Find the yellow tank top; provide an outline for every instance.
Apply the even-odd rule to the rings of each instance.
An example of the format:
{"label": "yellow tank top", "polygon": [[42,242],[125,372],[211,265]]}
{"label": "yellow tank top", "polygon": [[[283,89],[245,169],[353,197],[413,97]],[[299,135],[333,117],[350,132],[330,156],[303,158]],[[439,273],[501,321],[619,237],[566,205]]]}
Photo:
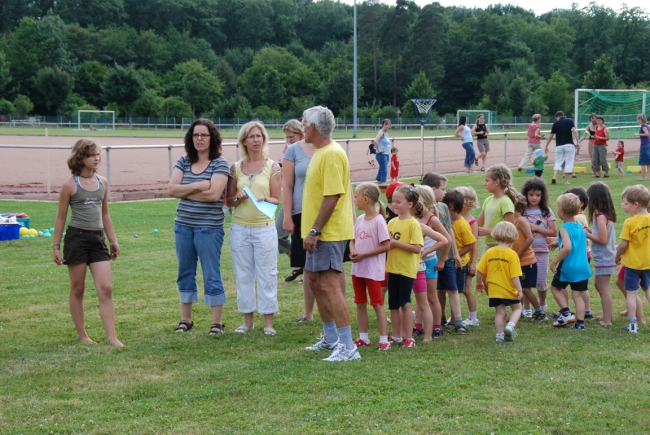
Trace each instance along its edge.
{"label": "yellow tank top", "polygon": [[[243,191],[244,187],[248,187],[256,198],[260,196],[270,196],[270,182],[272,177],[280,175],[280,168],[277,163],[267,158],[262,171],[256,174],[247,174],[242,169],[242,163],[240,160],[231,166],[231,172],[230,176],[237,181],[237,192]],[[241,204],[234,208],[232,216],[232,222],[244,226],[262,226],[274,224],[274,219],[270,219],[257,209],[253,202],[249,200],[245,200]]]}

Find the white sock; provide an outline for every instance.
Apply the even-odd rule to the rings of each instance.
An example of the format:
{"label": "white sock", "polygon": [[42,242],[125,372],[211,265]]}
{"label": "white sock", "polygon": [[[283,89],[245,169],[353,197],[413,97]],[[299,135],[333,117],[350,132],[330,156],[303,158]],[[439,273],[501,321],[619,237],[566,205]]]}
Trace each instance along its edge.
{"label": "white sock", "polygon": [[469,319],[472,320],[476,320],[477,318],[477,312],[475,311],[473,312],[469,312]]}
{"label": "white sock", "polygon": [[508,321],[507,326],[512,326],[510,327],[515,328],[515,324],[513,322],[509,322]]}
{"label": "white sock", "polygon": [[361,333],[361,332],[359,333],[360,339],[361,339],[367,343],[370,343],[368,333]]}
{"label": "white sock", "polygon": [[504,333],[496,333],[496,338],[499,339],[499,338],[504,339],[505,337]]}
{"label": "white sock", "polygon": [[382,343],[388,343],[388,336],[380,336],[379,338],[379,342]]}
{"label": "white sock", "polygon": [[401,343],[402,342],[402,338],[400,337],[398,337],[392,336],[393,340],[397,343]]}

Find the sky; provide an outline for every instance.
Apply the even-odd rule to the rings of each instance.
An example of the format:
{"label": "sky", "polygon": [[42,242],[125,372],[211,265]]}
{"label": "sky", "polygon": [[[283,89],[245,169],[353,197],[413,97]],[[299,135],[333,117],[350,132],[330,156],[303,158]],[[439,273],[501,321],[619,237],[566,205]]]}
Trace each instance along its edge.
{"label": "sky", "polygon": [[[471,8],[484,8],[491,4],[510,4],[521,7],[528,10],[532,9],[536,15],[540,15],[557,8],[566,9],[570,9],[573,2],[580,8],[587,6],[592,1],[586,0],[573,1],[549,0],[540,1],[538,0],[515,0],[493,1],[467,0],[437,0],[441,5],[446,7],[451,6],[459,6]],[[623,3],[627,4],[628,8],[639,7],[650,13],[650,8],[647,0],[600,0],[595,2],[599,5],[607,7],[617,11],[620,9]],[[433,0],[415,0],[415,3],[421,6],[434,2]],[[395,0],[380,0],[384,3],[395,5]],[[353,4],[355,0],[340,0],[345,3]],[[357,4],[361,3],[364,0],[357,0]]]}

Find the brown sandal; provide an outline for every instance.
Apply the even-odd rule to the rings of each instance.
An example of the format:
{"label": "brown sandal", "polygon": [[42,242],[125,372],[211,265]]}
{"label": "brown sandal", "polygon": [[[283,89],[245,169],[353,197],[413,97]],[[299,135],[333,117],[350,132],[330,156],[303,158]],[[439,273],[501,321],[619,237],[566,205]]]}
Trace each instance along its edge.
{"label": "brown sandal", "polygon": [[212,323],[209,333],[209,335],[215,335],[224,334],[225,332],[225,324],[214,323],[213,325]]}
{"label": "brown sandal", "polygon": [[187,332],[194,328],[194,322],[190,320],[189,322],[185,320],[181,320],[179,323],[178,327],[176,327],[174,331],[177,332]]}

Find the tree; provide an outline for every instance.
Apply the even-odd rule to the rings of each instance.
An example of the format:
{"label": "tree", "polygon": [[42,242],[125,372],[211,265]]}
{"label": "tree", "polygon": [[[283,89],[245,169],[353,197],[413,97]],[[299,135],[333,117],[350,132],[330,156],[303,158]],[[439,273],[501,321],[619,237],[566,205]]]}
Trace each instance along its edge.
{"label": "tree", "polygon": [[230,118],[237,117],[237,113],[240,111],[250,111],[251,107],[250,102],[243,96],[239,95],[235,95],[229,98],[221,100],[216,104],[213,107],[206,116],[210,118]]}
{"label": "tree", "polygon": [[9,101],[3,98],[0,98],[0,115],[13,115],[15,112],[15,108],[13,104]]}
{"label": "tree", "polygon": [[45,67],[38,71],[35,81],[35,87],[42,96],[42,103],[47,108],[48,112],[52,114],[57,113],[59,109],[72,91],[73,85],[73,79],[68,73],[56,65],[52,67]]}
{"label": "tree", "polygon": [[102,86],[102,94],[105,101],[115,102],[124,107],[124,114],[128,118],[129,106],[133,101],[137,100],[144,91],[145,87],[141,76],[137,73],[132,65],[125,67],[115,64],[113,68],[109,68],[108,72]]}
{"label": "tree", "polygon": [[75,76],[74,90],[80,95],[89,103],[96,106],[101,105],[104,101],[102,94],[102,85],[105,80],[108,73],[108,67],[97,61],[85,61],[80,64]]}
{"label": "tree", "polygon": [[424,72],[426,77],[433,87],[437,87],[441,81],[445,74],[444,60],[449,48],[449,41],[447,36],[448,28],[448,24],[444,14],[444,9],[438,2],[424,6],[418,14],[414,24],[411,38],[408,49],[408,61],[412,66],[413,72]]}
{"label": "tree", "polygon": [[429,81],[424,71],[419,72],[405,91],[406,101],[403,106],[402,109],[403,116],[412,118],[416,116],[414,112],[413,102],[410,99],[417,98],[434,98],[436,95],[433,87]]}
{"label": "tree", "polygon": [[15,109],[15,114],[18,116],[23,117],[32,112],[34,106],[30,99],[27,96],[19,94],[14,100],[13,102]]}
{"label": "tree", "polygon": [[82,1],[74,0],[57,0],[57,10],[65,21],[70,22],[75,22],[85,27],[94,26],[100,28],[107,27],[113,25],[120,25],[126,17],[123,0],[86,0]]}
{"label": "tree", "polygon": [[508,77],[499,67],[495,67],[493,71],[487,75],[483,81],[481,88],[484,92],[494,110],[505,109],[504,107],[501,107],[505,101],[503,98],[506,94],[508,87]]}
{"label": "tree", "polygon": [[158,72],[164,72],[168,66],[171,58],[170,51],[167,41],[161,36],[157,34],[152,30],[141,30],[135,41],[134,53],[139,67]]}
{"label": "tree", "polygon": [[76,112],[86,106],[90,106],[95,109],[85,109],[88,110],[96,110],[96,106],[88,105],[84,98],[78,94],[72,92],[61,105],[58,111],[59,115],[70,116],[74,116]]}
{"label": "tree", "polygon": [[379,48],[380,32],[385,21],[388,8],[379,2],[366,1],[358,6],[358,47],[361,52],[368,51],[372,51],[373,69],[373,98],[378,99],[378,76]]}
{"label": "tree", "polygon": [[76,60],[68,48],[67,35],[67,27],[63,20],[57,15],[55,15],[50,11],[39,22],[43,39],[39,42],[41,54],[40,59],[41,66],[50,66],[57,65],[63,70],[72,75],[76,67]]}
{"label": "tree", "polygon": [[275,69],[270,69],[264,77],[261,86],[261,99],[264,104],[270,107],[273,112],[278,106],[283,105],[283,101],[287,94],[286,90],[282,84],[281,79],[278,73]]}
{"label": "tree", "polygon": [[308,1],[299,10],[304,8],[304,15],[298,23],[298,32],[305,47],[312,50],[317,50],[323,47],[326,42],[331,41],[348,41],[352,35],[353,24],[352,7],[341,2],[335,2],[331,0],[323,0],[315,2]]}
{"label": "tree", "polygon": [[380,46],[385,55],[389,58],[392,64],[393,78],[393,106],[397,108],[398,79],[397,68],[397,64],[403,50],[404,42],[410,40],[410,24],[412,21],[417,7],[412,0],[397,0],[396,7],[389,13],[382,29],[382,35],[380,39]]}
{"label": "tree", "polygon": [[[320,93],[321,97],[328,106],[339,110],[339,114],[345,116],[346,108],[352,104],[353,93],[351,88],[353,83],[352,76],[353,71],[351,62],[342,59],[338,59],[328,66],[328,78],[322,82],[320,88]],[[363,89],[358,82],[358,96],[363,95]]]}
{"label": "tree", "polygon": [[619,87],[620,80],[616,75],[614,71],[613,62],[611,58],[604,53],[599,59],[594,62],[594,68],[585,74],[583,84],[583,88],[592,89],[614,89]]}
{"label": "tree", "polygon": [[159,116],[166,118],[176,118],[180,120],[182,118],[192,118],[193,114],[191,106],[181,98],[176,96],[172,96],[165,99],[162,103],[160,109]]}
{"label": "tree", "polygon": [[531,90],[529,83],[521,76],[516,76],[510,83],[508,87],[507,94],[513,116],[519,116],[523,114],[525,105],[530,96]]}
{"label": "tree", "polygon": [[147,89],[139,98],[132,103],[131,110],[132,115],[138,117],[153,117],[158,116],[162,107],[164,100],[155,90]]}
{"label": "tree", "polygon": [[232,67],[227,60],[221,59],[217,65],[215,71],[217,76],[224,85],[224,95],[228,97],[236,95],[239,91],[237,80],[237,76],[235,72]]}
{"label": "tree", "polygon": [[41,66],[41,41],[45,38],[42,34],[40,25],[32,18],[25,17],[20,20],[20,23],[13,36],[6,52],[12,78],[14,82],[13,91],[17,93],[32,95],[32,90],[31,83]]}
{"label": "tree", "polygon": [[548,107],[550,112],[553,113],[560,110],[567,114],[573,112],[573,103],[574,99],[570,89],[571,88],[567,80],[561,75],[559,71],[554,72],[551,77],[551,78],[541,85],[540,84],[539,93],[542,97],[545,105]]}
{"label": "tree", "polygon": [[6,90],[8,86],[12,80],[10,69],[4,53],[0,51],[0,94],[5,95]]}
{"label": "tree", "polygon": [[165,77],[167,95],[175,95],[180,96],[183,100],[191,105],[194,117],[208,110],[213,105],[214,101],[220,99],[223,93],[223,86],[219,79],[205,68],[201,63],[195,60],[191,60],[177,65]]}

